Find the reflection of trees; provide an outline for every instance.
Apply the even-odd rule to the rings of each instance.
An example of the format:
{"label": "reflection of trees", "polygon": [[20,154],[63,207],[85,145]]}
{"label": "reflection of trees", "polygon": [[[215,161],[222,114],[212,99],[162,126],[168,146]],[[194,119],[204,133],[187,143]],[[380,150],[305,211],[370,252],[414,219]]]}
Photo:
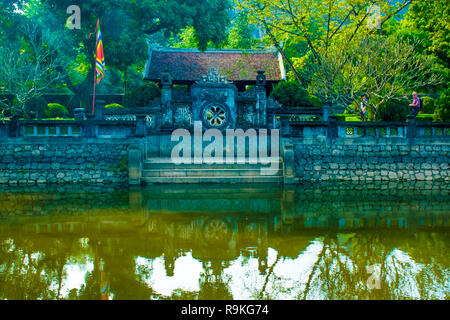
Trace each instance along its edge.
{"label": "reflection of trees", "polygon": [[230,279],[225,279],[222,275],[223,270],[225,266],[221,260],[213,260],[208,263],[202,262],[204,271],[201,277],[200,282],[200,289],[198,299],[203,300],[218,300],[216,299],[230,300],[233,298],[229,290],[229,283]]}
{"label": "reflection of trees", "polygon": [[[416,287],[420,298],[434,298],[442,296],[448,286],[448,234],[444,232],[430,232],[426,229],[413,232],[385,229],[369,229],[350,233],[329,233],[315,239],[316,231],[306,237],[320,242],[321,246],[307,274],[297,281],[293,288],[287,289],[284,285],[285,278],[274,271],[276,266],[291,258],[283,256],[280,252],[302,252],[307,250],[303,237],[291,242],[279,241],[269,243],[278,253],[265,268],[256,270],[263,278],[258,288],[247,288],[252,296],[259,299],[272,299],[294,291],[299,299],[323,298],[330,299],[387,299],[410,298],[409,291]],[[58,298],[81,299],[100,299],[100,261],[104,265],[103,269],[109,276],[110,286],[115,299],[146,299],[156,295],[144,280],[143,270],[136,269],[135,256],[159,256],[158,248],[163,245],[167,254],[175,259],[178,255],[174,250],[183,244],[168,239],[157,241],[155,237],[147,244],[142,244],[140,239],[128,234],[119,236],[104,235],[91,238],[84,248],[77,237],[66,237],[54,238],[41,235],[4,239],[0,243],[2,298],[15,299],[54,299]],[[226,246],[219,246],[220,253],[212,248],[200,250],[204,243],[190,244],[202,252],[203,272],[200,279],[200,292],[174,291],[170,299],[232,299],[230,288],[231,278],[224,276],[224,269],[228,267],[230,258],[221,252],[228,250]],[[85,283],[79,290],[74,289],[66,295],[60,291],[66,276],[64,267],[69,263],[86,263],[86,254],[94,263],[94,270],[86,275]],[[366,268],[373,265],[378,267],[381,288],[371,290],[366,286],[370,275]],[[256,250],[254,258],[268,260],[263,250]],[[409,258],[405,260],[398,252],[406,252]],[[417,262],[424,266],[419,270]],[[432,251],[433,260],[428,259]],[[249,263],[246,257],[243,263]]]}
{"label": "reflection of trees", "polygon": [[281,258],[277,255],[275,262],[270,266],[268,267],[267,272],[264,278],[264,282],[262,287],[260,291],[257,293],[256,297],[258,300],[267,299],[268,294],[266,292],[267,285],[271,276],[273,275],[273,271],[280,259]]}
{"label": "reflection of trees", "polygon": [[[408,298],[412,296],[405,295],[404,288],[413,286],[420,289],[422,298],[428,298],[427,291],[435,285],[445,283],[446,269],[447,264],[435,263],[431,268],[426,266],[418,273],[411,269],[418,268],[415,261],[403,261],[397,254],[397,244],[405,244],[420,247],[415,238],[407,234],[388,230],[375,232],[360,232],[349,234],[327,235],[322,240],[323,247],[309,275],[304,291],[297,296],[302,299],[314,298],[317,293],[328,299],[397,299]],[[380,289],[370,289],[367,285],[369,278],[372,274],[368,272],[368,266],[376,266],[379,271],[375,273],[380,283]],[[423,251],[420,255],[428,255],[429,251]],[[446,243],[441,237],[440,242]]]}
{"label": "reflection of trees", "polygon": [[0,281],[3,287],[2,298],[15,299],[51,299],[62,298],[61,293],[62,284],[65,278],[64,267],[68,261],[69,256],[77,256],[80,252],[80,248],[74,239],[55,239],[44,237],[35,236],[26,238],[6,239],[1,240],[1,248],[0,257],[2,258],[1,265],[2,269]]}

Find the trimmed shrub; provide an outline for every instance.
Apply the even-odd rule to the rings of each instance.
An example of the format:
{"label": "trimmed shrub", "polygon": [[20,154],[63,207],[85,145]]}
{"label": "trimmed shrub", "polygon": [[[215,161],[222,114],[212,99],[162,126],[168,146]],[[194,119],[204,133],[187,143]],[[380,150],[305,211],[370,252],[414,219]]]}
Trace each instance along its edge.
{"label": "trimmed shrub", "polygon": [[446,122],[450,121],[450,89],[447,89],[446,91],[442,93],[440,97],[435,101],[436,108],[435,109],[434,115],[433,117],[435,121],[440,122]]}
{"label": "trimmed shrub", "polygon": [[45,98],[41,97],[36,97],[27,102],[25,109],[27,114],[31,115],[36,118],[41,119],[44,115],[45,117],[45,111],[47,106],[47,102]]}
{"label": "trimmed shrub", "polygon": [[392,99],[379,106],[378,111],[378,116],[379,120],[384,121],[405,121],[407,117],[411,112],[409,105],[409,101],[405,99]]}
{"label": "trimmed shrub", "polygon": [[418,114],[416,117],[416,121],[419,122],[433,122],[433,116],[435,115],[431,114]]}
{"label": "trimmed shrub", "polygon": [[141,107],[147,106],[156,99],[161,98],[161,90],[154,83],[150,83],[136,88],[132,90],[125,95],[123,99],[123,105],[128,108]]}
{"label": "trimmed shrub", "polygon": [[272,92],[270,97],[277,101],[285,107],[291,108],[312,107],[322,107],[322,101],[318,97],[310,95],[306,89],[302,87],[296,82],[289,81],[287,82],[280,82],[275,88]]}
{"label": "trimmed shrub", "polygon": [[342,122],[360,122],[362,121],[360,116],[354,114],[346,113],[342,114],[335,114],[337,121]]}
{"label": "trimmed shrub", "polygon": [[121,105],[116,103],[112,103],[112,104],[105,105],[105,108],[111,109],[118,108],[125,108]]}
{"label": "trimmed shrub", "polygon": [[45,114],[46,114],[48,118],[61,118],[68,117],[69,115],[69,113],[66,107],[60,104],[54,103],[49,103],[46,110],[45,109]]}
{"label": "trimmed shrub", "polygon": [[435,110],[435,99],[427,96],[425,96],[421,98],[423,104],[423,108],[421,109],[420,113],[425,114],[433,114]]}
{"label": "trimmed shrub", "polygon": [[309,95],[309,98],[313,106],[314,107],[318,108],[322,107],[323,104],[321,99],[318,97],[314,95]]}
{"label": "trimmed shrub", "polygon": [[348,122],[362,122],[361,117],[359,116],[352,115],[354,116],[346,116],[346,117],[345,121]]}

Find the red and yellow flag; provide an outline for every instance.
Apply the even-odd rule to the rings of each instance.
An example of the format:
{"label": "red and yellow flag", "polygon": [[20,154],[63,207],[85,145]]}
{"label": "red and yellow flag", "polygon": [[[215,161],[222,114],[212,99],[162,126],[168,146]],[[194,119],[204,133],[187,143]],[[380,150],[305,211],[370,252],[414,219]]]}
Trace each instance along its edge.
{"label": "red and yellow flag", "polygon": [[99,23],[99,19],[98,18],[97,27],[97,31],[98,29],[97,36],[96,57],[96,80],[98,84],[102,78],[104,78],[105,65],[103,49],[102,37]]}

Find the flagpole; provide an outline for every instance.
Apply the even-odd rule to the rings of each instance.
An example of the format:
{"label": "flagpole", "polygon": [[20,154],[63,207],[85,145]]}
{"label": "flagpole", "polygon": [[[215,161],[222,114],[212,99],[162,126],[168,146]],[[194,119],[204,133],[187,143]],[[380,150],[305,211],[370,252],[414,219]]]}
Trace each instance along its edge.
{"label": "flagpole", "polygon": [[98,34],[99,18],[98,20],[96,30],[96,35],[95,40],[96,38],[95,52],[95,56],[93,68],[94,80],[93,94],[92,113],[93,115],[95,112],[95,104],[96,86],[96,62],[97,58]]}

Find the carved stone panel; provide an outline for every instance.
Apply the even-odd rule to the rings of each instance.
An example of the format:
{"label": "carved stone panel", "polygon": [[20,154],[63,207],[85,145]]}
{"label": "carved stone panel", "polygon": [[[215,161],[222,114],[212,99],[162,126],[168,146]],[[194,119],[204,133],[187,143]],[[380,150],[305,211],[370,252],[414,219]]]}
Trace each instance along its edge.
{"label": "carved stone panel", "polygon": [[236,86],[228,82],[224,77],[219,75],[219,73],[212,69],[207,76],[203,77],[201,81],[198,82],[191,87],[191,94],[193,101],[193,108],[192,112],[194,121],[201,121],[204,128],[215,128],[221,130],[229,128],[235,128],[237,119],[237,111],[236,102],[237,90]]}

